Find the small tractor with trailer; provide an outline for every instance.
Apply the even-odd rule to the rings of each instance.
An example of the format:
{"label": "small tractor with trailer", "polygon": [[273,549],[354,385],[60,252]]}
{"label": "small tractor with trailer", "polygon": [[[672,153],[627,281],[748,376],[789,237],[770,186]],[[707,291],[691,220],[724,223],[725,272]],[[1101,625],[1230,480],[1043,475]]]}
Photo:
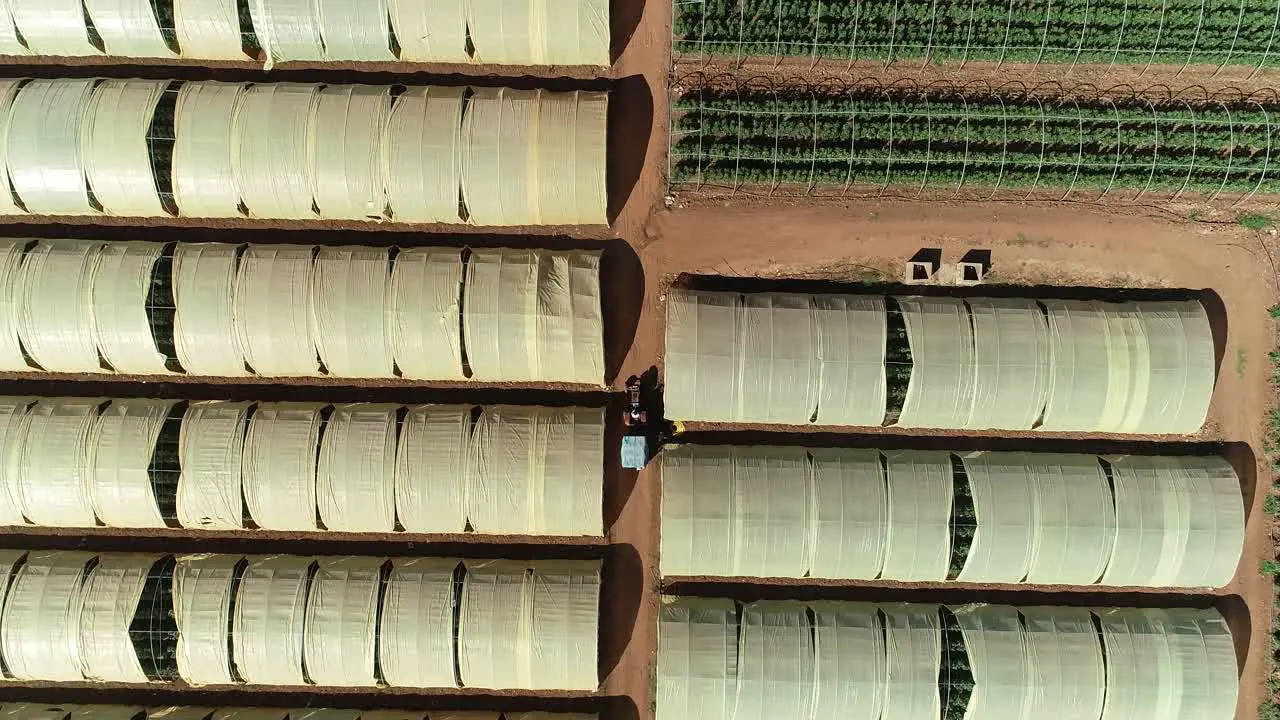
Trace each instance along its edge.
{"label": "small tractor with trailer", "polygon": [[626,382],[626,403],[623,413],[624,432],[621,449],[621,463],[624,468],[638,470],[644,468],[652,457],[660,450],[661,446],[684,430],[680,423],[667,421],[662,414],[662,388],[657,381],[657,367],[652,367],[641,376],[632,375]]}

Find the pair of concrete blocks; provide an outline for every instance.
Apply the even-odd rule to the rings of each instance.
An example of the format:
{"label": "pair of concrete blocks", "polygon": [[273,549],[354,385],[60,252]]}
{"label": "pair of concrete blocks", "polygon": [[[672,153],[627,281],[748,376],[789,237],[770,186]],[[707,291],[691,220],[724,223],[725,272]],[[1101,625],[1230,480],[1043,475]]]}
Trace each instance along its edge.
{"label": "pair of concrete blocks", "polygon": [[991,251],[983,249],[971,249],[953,266],[943,264],[941,248],[922,248],[906,263],[903,283],[914,285],[937,284],[952,284],[962,286],[971,286],[983,284],[991,266]]}

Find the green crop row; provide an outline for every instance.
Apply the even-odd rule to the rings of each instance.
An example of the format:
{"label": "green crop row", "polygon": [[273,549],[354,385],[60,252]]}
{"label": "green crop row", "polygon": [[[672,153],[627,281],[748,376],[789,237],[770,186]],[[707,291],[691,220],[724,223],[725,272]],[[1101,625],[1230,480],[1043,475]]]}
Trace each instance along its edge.
{"label": "green crop row", "polygon": [[1156,64],[1235,64],[1268,66],[1280,64],[1280,7],[1274,1],[1246,0],[900,0],[685,0],[676,3],[675,33],[677,50],[748,56],[825,56],[846,59],[1006,60],[1018,62]]}

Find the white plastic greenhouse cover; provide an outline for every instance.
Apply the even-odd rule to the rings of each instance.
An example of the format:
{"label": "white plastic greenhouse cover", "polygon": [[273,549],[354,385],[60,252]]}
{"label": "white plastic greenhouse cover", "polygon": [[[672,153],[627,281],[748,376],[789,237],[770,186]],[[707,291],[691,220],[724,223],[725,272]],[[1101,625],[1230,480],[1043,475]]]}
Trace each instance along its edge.
{"label": "white plastic greenhouse cover", "polygon": [[257,374],[265,376],[317,376],[320,370],[312,325],[313,248],[309,246],[275,245],[250,245],[240,258],[234,296],[234,323],[240,345],[247,363]]}
{"label": "white plastic greenhouse cover", "polygon": [[1170,609],[1166,611],[1173,620],[1180,623],[1193,622],[1199,630],[1204,645],[1207,675],[1200,679],[1194,675],[1195,668],[1186,671],[1208,689],[1206,708],[1213,710],[1204,712],[1202,717],[1220,714],[1224,719],[1230,717],[1231,710],[1237,703],[1239,688],[1234,641],[1229,627],[1224,618],[1215,612]]}
{"label": "white plastic greenhouse cover", "polygon": [[458,666],[464,686],[498,689],[528,687],[531,671],[529,664],[533,641],[529,618],[532,603],[529,591],[527,563],[512,561],[467,562],[463,584],[457,642]]}
{"label": "white plastic greenhouse cover", "polygon": [[[389,86],[334,85],[322,88],[317,95],[310,127],[314,201],[322,218],[382,219],[387,205],[384,177],[382,142],[392,103]],[[382,23],[386,23],[385,0],[318,0],[323,18],[325,9],[342,7],[375,9],[382,4]]]}
{"label": "white plastic greenhouse cover", "polygon": [[97,565],[89,572],[85,581],[79,627],[79,643],[83,674],[86,679],[113,682],[145,683],[148,679],[140,663],[130,635],[130,629],[149,574],[159,556],[122,553],[109,553],[99,556]]}
{"label": "white plastic greenhouse cover", "polygon": [[1084,609],[1056,607],[1052,608],[1019,608],[1022,617],[1030,694],[1022,718],[1058,718],[1062,720],[1098,720],[1101,715],[1105,692],[1105,672],[1102,651],[1090,612]]}
{"label": "white plastic greenhouse cover", "polygon": [[883,712],[883,720],[918,720],[940,717],[942,708],[938,682],[941,666],[942,641],[938,606],[932,605],[902,605],[881,606],[885,618],[886,678]]}
{"label": "white plastic greenhouse cover", "polygon": [[[607,107],[607,93],[577,91],[561,93],[538,90],[515,90],[507,88],[474,88],[465,110],[462,128],[462,188],[472,224],[504,226],[539,224],[607,224],[605,174]],[[528,147],[528,152],[506,152],[505,147]]]}
{"label": "white plastic greenhouse cover", "polygon": [[550,408],[486,406],[476,424],[468,452],[467,515],[475,532],[506,534],[601,535],[604,411],[598,408]]}
{"label": "white plastic greenhouse cover", "polygon": [[273,530],[316,530],[316,494],[317,453],[323,404],[287,403],[260,403],[250,420],[244,448],[243,492],[250,515],[260,528]]}
{"label": "white plastic greenhouse cover", "polygon": [[950,453],[943,451],[896,451],[886,453],[888,498],[888,529],[882,578],[894,580],[946,580],[951,551],[951,532],[950,521],[954,490]]}
{"label": "white plastic greenhouse cover", "polygon": [[[89,106],[96,80],[31,80],[20,89],[12,104],[6,143],[9,174],[14,190],[30,213],[72,215],[92,213],[82,151],[89,118]],[[35,0],[41,14],[52,16],[54,9],[47,0]],[[81,13],[78,0],[74,0],[77,14]]]}
{"label": "white plastic greenhouse cover", "polygon": [[[19,330],[19,313],[18,290],[22,275],[22,260],[26,245],[30,241],[17,239],[0,239],[0,370],[13,371],[27,371],[31,369],[24,356],[20,341]],[[0,174],[4,169],[0,167]]]}
{"label": "white plastic greenhouse cover", "polygon": [[165,420],[178,400],[118,399],[112,401],[102,412],[91,430],[88,453],[87,480],[92,508],[97,517],[108,527],[165,527],[148,469]]}
{"label": "white plastic greenhouse cover", "polygon": [[660,528],[660,544],[661,572],[665,575],[728,575],[732,573],[735,551],[735,525],[733,508],[735,447],[721,446],[677,445],[666,448],[661,455],[662,481],[662,512]]}
{"label": "white plastic greenhouse cover", "polygon": [[880,720],[884,703],[886,686],[888,682],[884,628],[878,610],[874,605],[857,603],[812,603],[815,662],[813,718],[843,717],[852,720]]}
{"label": "white plastic greenhouse cover", "polygon": [[1031,540],[1030,558],[1026,581],[1032,583],[1086,585],[1095,583],[1102,575],[1110,558],[1116,535],[1115,509],[1111,489],[1097,456],[1056,454],[1052,455],[1035,455],[1037,465],[1030,479],[1034,482],[1032,514],[1036,524]]}
{"label": "white plastic greenhouse cover", "polygon": [[238,246],[219,243],[179,244],[174,248],[172,273],[175,310],[173,329],[174,343],[178,360],[188,374],[234,377],[248,375],[235,324],[235,288]]}
{"label": "white plastic greenhouse cover", "polygon": [[466,51],[467,19],[467,0],[388,0],[392,26],[400,46],[400,57],[401,61],[466,63],[472,60]]}
{"label": "white plastic greenhouse cover", "polygon": [[[395,100],[380,144],[387,199],[396,221],[430,223],[459,223],[459,192],[461,181],[461,121],[465,88],[411,87]],[[419,10],[462,0],[419,0],[415,3],[393,0],[393,5],[416,5]]]}
{"label": "white plastic greenhouse cover", "polygon": [[378,613],[378,596],[383,558],[356,557],[318,558],[318,569],[311,583],[306,606],[304,645],[304,660],[307,676],[312,683],[324,686],[372,686],[376,685],[374,652]]}
{"label": "white plastic greenhouse cover", "polygon": [[1206,419],[1215,382],[1215,346],[1211,327],[1204,305],[1195,301],[1181,302],[1143,303],[1139,305],[1149,347],[1151,386],[1142,409],[1142,422],[1136,432],[1192,434],[1199,431]]}
{"label": "white plastic greenhouse cover", "polygon": [[397,442],[396,434],[398,405],[355,404],[336,406],[327,422],[320,446],[316,478],[316,497],[320,517],[326,529],[338,531],[363,532],[392,532],[395,528],[395,506],[394,483]]}
{"label": "white plastic greenhouse cover", "polygon": [[1025,652],[1023,632],[1018,611],[1013,607],[994,605],[978,605],[954,608],[954,613],[965,644],[973,680],[973,687],[965,717],[974,720],[985,718],[1006,718],[1013,720],[1026,717],[1025,708],[1032,696],[1031,676]]}
{"label": "white plastic greenhouse cover", "polygon": [[877,296],[853,296],[817,295],[813,298],[815,345],[818,366],[817,423],[831,425],[859,425],[880,426],[884,421],[887,398],[886,358],[887,318],[884,299]]}
{"label": "white plastic greenhouse cover", "polygon": [[38,366],[50,372],[91,373],[105,372],[100,363],[93,322],[93,278],[103,243],[95,241],[61,240],[40,240],[25,255],[18,284],[18,330],[22,345]]}
{"label": "white plastic greenhouse cover", "polygon": [[104,44],[106,54],[116,56],[173,58],[178,57],[166,44],[150,0],[84,0],[84,6]]}
{"label": "white plastic greenhouse cover", "polygon": [[1028,574],[1036,534],[1039,528],[1038,518],[1027,510],[1034,507],[1035,475],[1052,473],[1039,468],[1036,455],[1017,453],[972,453],[961,457],[974,507],[976,525],[970,548],[964,564],[957,577],[961,582],[990,582],[1021,583]]}
{"label": "white plastic greenhouse cover", "polygon": [[270,70],[275,63],[296,60],[325,60],[325,54],[318,20],[314,11],[314,0],[249,0],[249,7],[252,24],[262,48],[267,54],[266,70]]}
{"label": "white plastic greenhouse cover", "polygon": [[394,376],[394,362],[390,333],[392,314],[389,292],[391,264],[389,248],[351,246],[319,248],[315,256],[311,298],[315,344],[330,377],[389,378]]}
{"label": "white plastic greenhouse cover", "polygon": [[740,314],[738,310],[739,296],[735,294],[679,291],[672,290],[667,295],[666,339],[664,361],[666,373],[665,412],[669,418],[711,421],[734,421],[738,419],[740,377],[738,357]]}
{"label": "white plastic greenhouse cover", "polygon": [[[17,397],[7,396],[0,399],[0,457],[7,458],[7,462],[0,462],[0,525],[22,525],[27,521],[23,518],[19,490],[19,479],[22,474],[20,467],[21,452],[26,443],[27,409],[37,400],[32,397]],[[0,560],[0,574],[4,574],[4,565]],[[6,557],[0,552],[0,558]]]}
{"label": "white plastic greenhouse cover", "polygon": [[409,532],[457,533],[465,531],[467,478],[466,461],[471,431],[471,408],[467,406],[427,406],[410,409],[404,419],[398,440],[394,481],[395,503],[400,524]]}
{"label": "white plastic greenhouse cover", "polygon": [[807,569],[810,514],[810,474],[807,456],[803,448],[771,448],[739,447],[733,449],[733,493],[730,505],[733,509],[733,563],[730,574],[737,576],[778,577],[802,577]]}
{"label": "white plastic greenhouse cover", "polygon": [[609,0],[467,0],[466,5],[468,13],[470,37],[475,46],[475,61],[483,63],[526,65],[610,65]]}
{"label": "white plastic greenhouse cover", "polygon": [[1243,546],[1245,518],[1238,477],[1226,459],[1210,457],[1150,457],[1128,456],[1111,459],[1117,523],[1116,542],[1107,569],[1102,578],[1102,584],[1119,585],[1194,587],[1199,586],[1223,587],[1234,577]]}
{"label": "white plastic greenhouse cover", "polygon": [[[7,140],[0,141],[0,215],[24,214],[26,212],[16,204],[13,198],[13,188],[10,176],[7,146]],[[0,83],[0,131],[7,138],[11,121],[11,108],[20,86],[24,81],[20,79],[2,79]],[[0,31],[0,54],[24,54],[7,51],[3,46],[7,40],[4,33]]]}
{"label": "white plastic greenhouse cover", "polygon": [[734,720],[770,720],[781,717],[811,717],[815,674],[815,654],[805,605],[797,602],[757,602],[743,606],[741,618]]}
{"label": "white plastic greenhouse cover", "polygon": [[27,413],[25,441],[18,456],[19,468],[16,477],[17,498],[23,515],[33,524],[57,527],[93,527],[96,523],[89,493],[89,450],[90,434],[96,420],[101,399],[42,399]]}
{"label": "white plastic greenhouse cover", "polygon": [[231,612],[234,571],[241,558],[232,555],[177,556],[173,579],[174,615],[178,630],[176,659],[179,675],[191,685],[232,683],[231,662],[227,633]]}
{"label": "white plastic greenhouse cover", "polygon": [[26,42],[31,54],[61,56],[91,56],[103,54],[89,40],[84,6],[80,0],[8,0],[7,4],[17,29]]}
{"label": "white plastic greenhouse cover", "polygon": [[474,250],[467,267],[463,314],[463,330],[474,379],[507,382],[531,381],[564,382],[599,385],[603,382],[603,345],[599,277],[599,252],[558,253],[521,250]]}
{"label": "white plastic greenhouse cover", "polygon": [[[151,160],[151,127],[156,107],[169,84],[169,80],[103,80],[98,84],[90,101],[83,148],[85,173],[95,198],[107,215],[130,216],[159,216],[167,214],[161,202]],[[140,0],[146,9],[150,13],[149,0]]]}
{"label": "white plastic greenhouse cover", "polygon": [[192,402],[184,413],[180,432],[179,447],[180,472],[176,496],[176,508],[179,521],[184,528],[237,529],[243,527],[243,499],[242,486],[244,441],[250,402]]}
{"label": "white plastic greenhouse cover", "polygon": [[967,303],[972,320],[975,355],[975,382],[972,414],[966,428],[1030,430],[1040,418],[1047,398],[1050,372],[1048,329],[1045,315],[1036,301],[1020,299],[968,299]]}
{"label": "white plastic greenhouse cover", "polygon": [[808,570],[811,577],[873,579],[879,577],[885,560],[888,525],[888,491],[884,468],[878,451],[851,449],[811,449],[809,453],[813,468],[812,524],[810,532]]}
{"label": "white plastic greenhouse cover", "polygon": [[92,282],[92,328],[98,350],[109,365],[117,372],[133,374],[168,374],[165,356],[159,352],[150,324],[148,304],[153,269],[163,250],[163,243],[136,241],[106,243],[100,251]]}
{"label": "white plastic greenhouse cover", "polygon": [[174,0],[175,31],[178,44],[184,57],[210,59],[245,60],[239,19],[235,0]]}
{"label": "white plastic greenhouse cover", "polygon": [[455,610],[453,575],[460,561],[453,559],[431,558],[392,559],[392,566],[383,601],[379,641],[379,663],[386,681],[390,686],[413,687],[456,687],[454,672],[453,620]]}
{"label": "white plastic greenhouse cover", "polygon": [[597,690],[599,683],[597,676],[597,638],[599,633],[600,563],[573,561],[538,561],[531,564],[533,572],[526,580],[529,606],[530,645],[528,658],[521,661],[529,667],[529,681],[520,687],[543,689]]}
{"label": "white plastic greenhouse cover", "polygon": [[736,605],[730,600],[694,598],[664,598],[660,609],[656,699],[656,717],[660,720],[733,720],[738,668],[738,623]]}
{"label": "white plastic greenhouse cover", "polygon": [[818,393],[815,335],[809,295],[753,294],[744,296],[741,311],[742,342],[740,372],[740,402],[742,419],[777,424],[805,424],[811,420],[815,411],[813,399]]}
{"label": "white plastic greenhouse cover", "polygon": [[1041,431],[1092,431],[1100,429],[1110,393],[1114,391],[1110,386],[1112,370],[1112,341],[1109,334],[1107,316],[1103,302],[1065,301],[1043,301],[1047,310],[1053,372]]}
{"label": "white plastic greenhouse cover", "polygon": [[[236,111],[232,142],[232,166],[237,190],[251,217],[286,219],[308,219],[313,217],[313,198],[311,118],[318,100],[318,84],[275,83],[249,86],[242,94]],[[255,16],[255,28],[259,29],[259,37],[270,47],[270,34],[264,36]],[[281,2],[296,3],[300,0],[266,0],[274,4]],[[265,0],[254,0],[253,8],[261,5]]]}
{"label": "white plastic greenhouse cover", "polygon": [[84,590],[83,585],[87,564],[94,556],[90,553],[71,551],[29,552],[26,562],[15,574],[6,597],[0,623],[0,647],[10,675],[19,680],[79,681],[83,679],[80,640],[80,613]]}
{"label": "white plastic greenhouse cover", "polygon": [[956,298],[936,297],[899,298],[897,300],[900,307],[912,356],[913,366],[901,413],[897,425],[901,427],[963,428],[967,426],[974,407],[975,363],[973,327],[964,301]]}
{"label": "white plastic greenhouse cover", "polygon": [[[172,153],[172,183],[175,203],[181,215],[189,217],[235,217],[240,215],[240,194],[234,169],[238,142],[235,132],[235,121],[241,98],[247,85],[243,83],[186,82],[179,88],[174,112],[175,138]],[[226,0],[234,15],[234,1]],[[180,5],[194,0],[175,0]],[[235,42],[239,45],[238,23]],[[199,0],[203,2],[220,2],[224,0]]]}
{"label": "white plastic greenhouse cover", "polygon": [[387,0],[314,0],[314,11],[323,42],[326,59],[331,60],[366,61],[391,61],[396,59],[392,53],[388,4]]}
{"label": "white plastic greenhouse cover", "polygon": [[463,266],[460,252],[455,249],[414,248],[401,250],[394,260],[390,283],[388,332],[394,358],[403,376],[410,379],[465,380],[461,357],[460,300]]}
{"label": "white plastic greenhouse cover", "polygon": [[30,54],[30,50],[25,46],[19,38],[16,26],[13,20],[11,7],[13,3],[9,1],[0,10],[0,55],[6,55],[21,56]]}
{"label": "white plastic greenhouse cover", "polygon": [[235,603],[232,625],[233,658],[237,672],[248,683],[282,685],[304,685],[303,650],[307,584],[312,558],[292,556],[251,557],[241,579]]}

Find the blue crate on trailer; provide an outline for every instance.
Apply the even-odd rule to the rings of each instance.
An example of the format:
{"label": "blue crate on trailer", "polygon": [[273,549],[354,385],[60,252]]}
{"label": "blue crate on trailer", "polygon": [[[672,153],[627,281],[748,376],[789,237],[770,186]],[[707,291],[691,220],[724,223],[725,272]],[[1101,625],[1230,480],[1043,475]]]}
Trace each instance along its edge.
{"label": "blue crate on trailer", "polygon": [[623,437],[621,449],[621,463],[624,468],[631,469],[642,469],[647,463],[649,455],[647,440],[644,436],[634,435],[627,435]]}

